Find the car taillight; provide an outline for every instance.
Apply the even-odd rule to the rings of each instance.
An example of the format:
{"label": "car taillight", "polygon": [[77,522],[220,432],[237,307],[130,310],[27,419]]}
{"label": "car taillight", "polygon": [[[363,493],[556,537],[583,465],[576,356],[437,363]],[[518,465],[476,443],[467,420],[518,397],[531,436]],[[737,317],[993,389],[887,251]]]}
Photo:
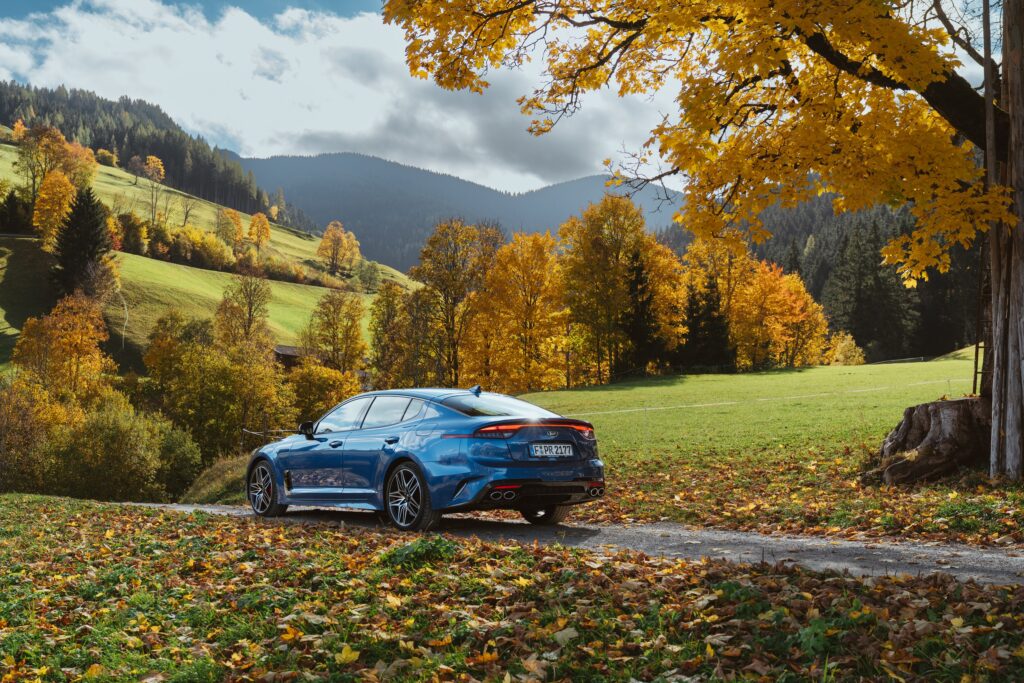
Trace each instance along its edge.
{"label": "car taillight", "polygon": [[493,425],[484,427],[478,430],[475,434],[476,437],[483,438],[506,439],[510,437],[521,429],[524,425],[514,424],[508,424],[504,425]]}

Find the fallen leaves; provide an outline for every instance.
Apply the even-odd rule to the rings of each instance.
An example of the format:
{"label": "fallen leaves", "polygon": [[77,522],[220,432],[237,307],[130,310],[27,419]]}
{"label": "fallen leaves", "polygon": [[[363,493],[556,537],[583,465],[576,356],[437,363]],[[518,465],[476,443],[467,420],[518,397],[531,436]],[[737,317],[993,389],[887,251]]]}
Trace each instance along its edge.
{"label": "fallen leaves", "polygon": [[254,520],[187,515],[53,499],[7,496],[0,499],[0,621],[0,678],[5,681],[166,680],[293,681],[315,679],[402,679],[542,681],[567,679],[580,670],[607,680],[781,678],[1010,679],[1024,664],[1024,589],[960,584],[946,576],[853,578],[789,568],[651,558],[635,553],[606,554],[364,530],[299,525],[282,531]]}

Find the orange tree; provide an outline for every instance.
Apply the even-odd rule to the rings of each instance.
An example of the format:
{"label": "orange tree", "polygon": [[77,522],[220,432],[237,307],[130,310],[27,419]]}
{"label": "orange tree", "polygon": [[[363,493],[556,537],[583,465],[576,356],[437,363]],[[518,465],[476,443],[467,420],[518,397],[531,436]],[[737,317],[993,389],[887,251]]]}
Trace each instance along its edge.
{"label": "orange tree", "polygon": [[[612,86],[623,96],[674,88],[678,109],[657,126],[639,159],[657,157],[666,167],[661,175],[675,175],[684,180],[686,200],[676,217],[699,236],[764,239],[769,235],[758,214],[771,203],[792,206],[825,188],[838,194],[836,209],[854,210],[878,203],[909,206],[917,221],[913,233],[896,238],[883,252],[911,280],[925,276],[927,268],[948,269],[950,247],[969,245],[990,222],[996,225],[991,248],[994,328],[992,473],[1020,479],[1024,462],[1024,263],[1024,231],[1008,229],[1020,220],[1008,211],[1010,191],[997,184],[988,185],[974,158],[977,146],[989,149],[989,180],[997,177],[996,163],[1024,156],[1024,0],[1003,1],[1003,72],[972,45],[943,9],[942,1],[865,0],[837,3],[796,0],[725,0],[666,3],[649,0],[387,0],[384,19],[405,30],[409,70],[448,89],[483,90],[488,69],[518,66],[539,54],[546,66],[546,81],[520,101],[525,113],[535,116],[531,129],[540,134],[580,107],[585,93]],[[1004,85],[998,106],[986,112],[986,100],[958,71],[954,43]],[[1016,163],[1004,173],[1018,207],[1024,206],[1024,164]]]}

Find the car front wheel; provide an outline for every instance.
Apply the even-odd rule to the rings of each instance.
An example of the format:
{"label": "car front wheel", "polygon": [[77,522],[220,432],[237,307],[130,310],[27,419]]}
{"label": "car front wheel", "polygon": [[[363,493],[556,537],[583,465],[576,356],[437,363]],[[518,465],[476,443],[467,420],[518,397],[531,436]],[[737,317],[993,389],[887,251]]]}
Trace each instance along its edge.
{"label": "car front wheel", "polygon": [[521,514],[528,522],[538,525],[553,525],[563,523],[567,518],[570,510],[570,506],[553,505],[541,509],[521,510]]}
{"label": "car front wheel", "polygon": [[283,514],[287,509],[287,505],[278,504],[276,486],[271,466],[266,460],[260,460],[252,468],[249,475],[247,491],[248,499],[255,514],[262,517],[273,517]]}
{"label": "car front wheel", "polygon": [[401,530],[410,531],[426,531],[434,527],[439,522],[441,514],[432,509],[429,492],[422,474],[414,464],[406,462],[394,469],[387,480],[385,502],[385,512],[391,524]]}

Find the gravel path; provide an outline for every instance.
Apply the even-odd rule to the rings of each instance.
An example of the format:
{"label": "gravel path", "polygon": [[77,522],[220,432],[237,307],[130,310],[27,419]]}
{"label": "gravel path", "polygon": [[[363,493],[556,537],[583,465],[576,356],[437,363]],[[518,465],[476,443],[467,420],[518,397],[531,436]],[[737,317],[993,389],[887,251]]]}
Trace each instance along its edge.
{"label": "gravel path", "polygon": [[[723,558],[738,562],[794,563],[815,570],[847,571],[858,576],[893,574],[923,575],[938,572],[948,573],[960,579],[999,584],[1024,583],[1024,548],[1000,549],[931,543],[886,541],[870,542],[806,536],[770,535],[746,532],[688,528],[672,522],[626,526],[599,526],[569,525],[546,528],[518,522],[489,520],[464,515],[445,518],[439,530],[455,536],[478,537],[485,540],[566,545],[598,550],[607,547],[638,550],[651,555],[695,559],[704,557]],[[292,508],[286,515],[271,522],[346,525],[371,528],[381,526],[376,516],[368,513],[310,508]],[[179,511],[250,517],[249,508],[234,506],[176,504],[146,506]]]}

